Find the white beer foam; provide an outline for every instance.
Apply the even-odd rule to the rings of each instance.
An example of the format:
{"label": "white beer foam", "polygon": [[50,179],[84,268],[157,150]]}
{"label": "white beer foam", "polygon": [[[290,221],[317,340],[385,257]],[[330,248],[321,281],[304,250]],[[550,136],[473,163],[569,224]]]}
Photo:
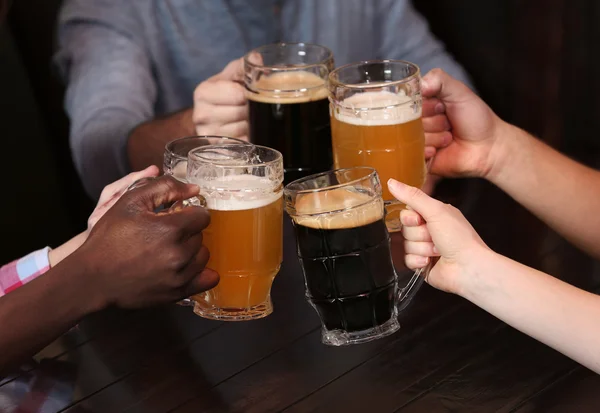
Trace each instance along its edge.
{"label": "white beer foam", "polygon": [[258,91],[258,93],[247,91],[247,98],[255,102],[287,104],[298,103],[321,100],[326,98],[328,94],[325,84],[325,80],[313,73],[304,71],[293,71],[291,72],[281,72],[266,76],[261,77],[258,81],[252,84],[251,88]]}
{"label": "white beer foam", "polygon": [[411,97],[407,96],[402,90],[397,94],[387,91],[378,91],[376,92],[369,92],[357,93],[342,101],[334,112],[337,120],[346,123],[362,126],[377,126],[403,124],[412,121],[421,117],[421,108],[415,109]]}
{"label": "white beer foam", "polygon": [[384,206],[381,198],[347,188],[338,188],[327,191],[299,194],[296,199],[295,208],[296,215],[292,218],[297,224],[316,229],[345,229],[363,226],[383,219],[384,213]]}
{"label": "white beer foam", "polygon": [[275,186],[274,182],[266,178],[250,175],[230,175],[209,180],[191,179],[190,182],[200,186],[202,195],[206,200],[208,209],[223,211],[230,211],[254,209],[268,205],[282,198],[282,190],[274,191]]}

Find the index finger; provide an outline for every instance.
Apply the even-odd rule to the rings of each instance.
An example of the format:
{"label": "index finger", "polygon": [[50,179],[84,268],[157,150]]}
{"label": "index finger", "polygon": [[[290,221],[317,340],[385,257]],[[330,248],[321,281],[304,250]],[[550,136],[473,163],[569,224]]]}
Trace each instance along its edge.
{"label": "index finger", "polygon": [[191,198],[199,194],[199,187],[196,185],[183,183],[168,175],[164,175],[140,187],[131,190],[123,196],[130,204],[136,206],[140,209],[145,211],[152,212],[157,208],[163,205],[169,204]]}
{"label": "index finger", "polygon": [[401,202],[409,206],[427,221],[428,221],[442,210],[443,203],[430,197],[418,188],[412,187],[392,179],[388,180],[388,186],[393,196]]}

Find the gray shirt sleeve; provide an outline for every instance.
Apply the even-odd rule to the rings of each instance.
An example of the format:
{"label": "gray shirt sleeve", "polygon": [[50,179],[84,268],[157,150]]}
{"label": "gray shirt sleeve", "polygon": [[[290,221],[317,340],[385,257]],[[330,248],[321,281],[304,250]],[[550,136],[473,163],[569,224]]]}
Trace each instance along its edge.
{"label": "gray shirt sleeve", "polygon": [[384,23],[377,30],[382,30],[381,35],[382,42],[378,58],[393,58],[406,60],[416,63],[420,67],[422,76],[434,68],[441,68],[454,77],[472,87],[471,81],[465,70],[459,65],[445,49],[442,43],[430,32],[427,21],[413,7],[409,0],[379,0],[379,20]]}
{"label": "gray shirt sleeve", "polygon": [[93,197],[97,198],[105,185],[122,177],[129,170],[126,149],[128,136],[133,128],[154,116],[154,104],[156,97],[156,87],[152,74],[150,61],[142,45],[136,42],[134,35],[112,23],[119,19],[111,19],[95,10],[85,13],[71,13],[68,7],[63,11],[59,25],[59,50],[54,59],[67,83],[65,105],[71,121],[70,144],[76,166],[87,192]]}

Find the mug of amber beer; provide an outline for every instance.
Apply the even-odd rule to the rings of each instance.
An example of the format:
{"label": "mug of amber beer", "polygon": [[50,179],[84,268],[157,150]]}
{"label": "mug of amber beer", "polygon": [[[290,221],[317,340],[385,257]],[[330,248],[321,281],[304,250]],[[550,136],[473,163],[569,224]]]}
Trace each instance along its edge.
{"label": "mug of amber beer", "polygon": [[215,288],[193,296],[195,313],[205,318],[228,321],[240,321],[262,318],[272,313],[273,309],[270,293],[273,280],[279,271],[282,260],[283,190],[283,163],[281,153],[270,148],[252,145],[221,145],[217,144],[200,147],[189,151],[186,178],[188,182],[199,186],[201,197],[210,213],[211,219],[209,226],[203,231],[203,242],[210,252],[210,258],[207,266],[220,274],[220,282]]}
{"label": "mug of amber beer", "polygon": [[285,209],[292,219],[296,236],[298,256],[304,273],[307,299],[319,315],[322,325],[322,340],[324,344],[336,346],[364,343],[390,335],[401,327],[396,316],[405,308],[423,282],[422,270],[401,279],[396,274],[392,260],[390,246],[390,237],[386,227],[381,185],[376,171],[366,166],[332,171],[307,177],[291,183],[284,188]]}
{"label": "mug of amber beer", "polygon": [[[380,60],[355,63],[343,66],[331,72],[328,82],[334,164],[334,168],[348,168],[358,166],[367,166],[375,168],[382,182],[386,183],[391,177],[413,187],[422,187],[426,178],[427,170],[424,157],[425,139],[421,118],[422,104],[419,66],[409,62],[396,60]],[[400,211],[403,207],[391,194],[385,184],[382,191],[386,207],[386,222],[388,230],[392,232],[400,229]]]}
{"label": "mug of amber beer", "polygon": [[[187,166],[188,153],[195,148],[211,145],[250,145],[250,143],[239,139],[221,136],[202,135],[204,136],[192,136],[179,138],[169,142],[165,145],[165,149],[163,157],[163,174],[172,176],[179,181],[186,182]],[[189,298],[178,302],[179,305],[186,306],[194,306],[193,300]],[[140,186],[138,181],[136,186]]]}
{"label": "mug of amber beer", "polygon": [[286,183],[307,175],[331,169],[332,163],[331,135],[326,83],[328,76],[334,65],[333,54],[328,48],[319,45],[302,43],[276,43],[259,47],[248,53],[244,58],[245,83],[249,112],[249,138],[252,143],[273,148],[281,152],[284,158],[285,178]]}

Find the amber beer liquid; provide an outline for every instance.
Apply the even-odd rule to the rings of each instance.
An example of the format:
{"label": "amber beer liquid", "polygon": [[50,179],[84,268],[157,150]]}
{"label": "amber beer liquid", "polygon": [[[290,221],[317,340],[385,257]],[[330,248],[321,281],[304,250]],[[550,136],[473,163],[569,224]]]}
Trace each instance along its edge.
{"label": "amber beer liquid", "polygon": [[[256,191],[246,194],[239,191],[248,187],[260,189],[264,178],[251,175],[238,175],[218,178],[210,181],[211,185],[220,187],[220,194],[207,194],[205,197],[212,221],[203,232],[203,242],[211,254],[207,267],[219,272],[220,282],[216,287],[193,297],[196,302],[196,312],[211,319],[211,312],[218,308],[221,313],[216,318],[227,315],[222,313],[229,313],[233,316],[262,305],[270,305],[270,292],[272,283],[280,268],[282,260],[282,224],[283,214],[282,189],[274,192],[271,183],[264,182],[264,192]],[[224,195],[229,190],[233,193]]]}
{"label": "amber beer liquid", "polygon": [[382,182],[383,198],[387,204],[386,208],[387,212],[386,221],[398,219],[402,205],[397,203],[389,204],[394,199],[387,187],[387,182],[391,177],[412,186],[420,187],[424,184],[427,172],[424,157],[425,138],[421,118],[421,107],[414,105],[411,98],[401,93],[397,94],[386,91],[369,92],[355,94],[336,105],[332,106],[331,115],[332,143],[335,168],[346,168],[358,166],[367,166],[375,168]]}

